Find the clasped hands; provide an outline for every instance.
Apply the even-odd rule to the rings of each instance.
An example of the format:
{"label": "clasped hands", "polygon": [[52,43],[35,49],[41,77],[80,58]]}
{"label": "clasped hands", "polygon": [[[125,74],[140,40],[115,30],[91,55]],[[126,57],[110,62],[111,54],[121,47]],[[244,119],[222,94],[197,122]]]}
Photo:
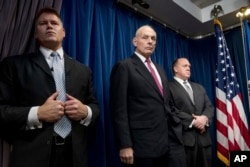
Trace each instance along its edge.
{"label": "clasped hands", "polygon": [[203,134],[206,130],[206,125],[208,124],[208,120],[207,116],[203,115],[198,115],[192,114],[192,116],[194,120],[192,126],[198,129],[199,131],[200,129],[200,133]]}
{"label": "clasped hands", "polygon": [[60,119],[65,115],[67,115],[68,118],[72,120],[79,121],[87,117],[88,113],[86,105],[82,104],[79,100],[68,94],[66,94],[66,96],[67,100],[64,102],[56,99],[59,93],[58,92],[54,92],[45,102],[45,103],[38,108],[38,117],[39,121],[54,122],[58,121]]}

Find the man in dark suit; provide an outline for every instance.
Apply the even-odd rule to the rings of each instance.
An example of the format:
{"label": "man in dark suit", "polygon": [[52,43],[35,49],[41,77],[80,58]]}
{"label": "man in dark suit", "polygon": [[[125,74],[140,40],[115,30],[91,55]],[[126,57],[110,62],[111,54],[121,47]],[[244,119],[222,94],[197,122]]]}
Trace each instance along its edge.
{"label": "man in dark suit", "polygon": [[[170,116],[172,116],[169,95],[168,83],[165,72],[159,65],[151,62],[151,56],[155,49],[156,43],[156,33],[151,26],[145,25],[138,29],[133,40],[133,44],[135,47],[135,53],[129,58],[115,64],[112,70],[110,78],[110,98],[111,116],[113,124],[115,136],[120,150],[120,159],[124,165],[136,167],[185,167],[185,160],[181,159],[184,155],[185,158],[184,148],[181,141],[178,140],[173,130],[174,129],[179,129],[177,134],[181,134],[181,130],[178,126],[179,122],[178,116],[171,120],[174,124],[170,124]],[[170,147],[179,148],[174,151]],[[170,144],[169,140],[176,142]]]}
{"label": "man in dark suit", "polygon": [[[6,127],[3,135],[12,145],[10,160],[10,167],[87,167],[87,132],[89,128],[95,121],[99,114],[99,109],[97,101],[94,95],[93,87],[91,79],[91,70],[86,66],[72,59],[63,51],[62,42],[65,36],[65,31],[61,20],[57,11],[51,8],[43,8],[38,14],[36,20],[36,29],[35,36],[40,46],[36,53],[17,56],[11,56],[7,58],[0,64],[0,118],[1,126]],[[57,52],[58,60],[62,70],[62,79],[66,92],[66,97],[65,101],[58,98],[61,93],[57,88],[57,84],[54,78],[56,74],[53,64],[53,57],[50,56],[52,52]],[[65,136],[61,137],[54,129],[55,123],[59,121],[63,117],[69,121],[69,133]]]}
{"label": "man in dark suit", "polygon": [[169,83],[170,92],[175,106],[177,109],[178,115],[181,120],[183,127],[183,139],[185,147],[186,156],[187,162],[187,167],[211,167],[212,158],[211,153],[211,140],[208,127],[211,123],[212,118],[214,114],[214,108],[209,99],[204,88],[200,85],[196,83],[188,81],[191,74],[190,70],[191,66],[187,58],[177,58],[173,63],[172,68],[174,75],[174,80]]}

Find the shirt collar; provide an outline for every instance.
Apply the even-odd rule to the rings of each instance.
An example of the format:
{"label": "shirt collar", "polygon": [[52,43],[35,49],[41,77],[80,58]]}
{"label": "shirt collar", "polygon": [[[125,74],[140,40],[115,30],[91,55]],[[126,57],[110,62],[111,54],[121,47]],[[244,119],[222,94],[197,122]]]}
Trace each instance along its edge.
{"label": "shirt collar", "polygon": [[183,82],[186,81],[189,86],[189,81],[187,80],[183,80],[175,76],[174,75],[174,79],[178,82],[183,85]]}
{"label": "shirt collar", "polygon": [[[41,48],[39,48],[42,53],[46,59],[49,59],[50,58],[50,54],[54,51],[53,50],[46,48],[42,46],[39,47]],[[56,51],[59,55],[60,59],[63,59],[64,52],[62,47],[57,50]]]}
{"label": "shirt collar", "polygon": [[[134,52],[140,59],[144,64],[146,60],[146,58],[137,52]],[[151,62],[152,62],[151,59],[152,58],[149,58]]]}

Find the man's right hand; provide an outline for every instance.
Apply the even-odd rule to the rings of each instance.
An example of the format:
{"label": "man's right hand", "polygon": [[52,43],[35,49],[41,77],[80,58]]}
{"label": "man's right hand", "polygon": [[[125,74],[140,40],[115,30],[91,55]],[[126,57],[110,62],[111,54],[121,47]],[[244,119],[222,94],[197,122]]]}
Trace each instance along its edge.
{"label": "man's right hand", "polygon": [[134,159],[133,150],[130,146],[129,148],[125,148],[120,150],[120,158],[121,162],[123,162],[125,164],[132,164],[134,163]]}
{"label": "man's right hand", "polygon": [[61,100],[56,100],[57,96],[58,96],[58,92],[54,92],[45,102],[45,103],[38,108],[38,117],[39,121],[51,122],[55,122],[61,118],[64,114],[64,102],[60,101]]}

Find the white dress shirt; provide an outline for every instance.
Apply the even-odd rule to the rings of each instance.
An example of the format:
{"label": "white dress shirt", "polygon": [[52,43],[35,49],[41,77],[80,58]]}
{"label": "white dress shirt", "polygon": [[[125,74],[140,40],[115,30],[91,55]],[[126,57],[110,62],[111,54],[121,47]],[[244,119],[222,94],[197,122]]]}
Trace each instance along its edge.
{"label": "white dress shirt", "polygon": [[[27,129],[31,129],[42,128],[42,122],[39,121],[38,116],[38,110],[39,106],[32,106],[28,115],[27,128]],[[52,52],[53,51],[47,48],[41,47],[40,46],[40,50],[43,55],[44,55],[45,59],[48,64],[50,68],[51,70],[52,68],[52,59],[50,55]],[[92,109],[88,106],[86,104],[88,114],[86,118],[81,120],[80,123],[81,124],[87,126],[91,123],[92,115]],[[62,48],[59,48],[56,52],[58,53],[60,57],[60,62],[61,60],[64,67],[64,52]]]}
{"label": "white dress shirt", "polygon": [[[149,58],[151,62],[151,65],[155,72],[157,78],[161,86],[162,86],[162,81],[157,69],[156,68],[154,64],[151,60],[151,58]],[[142,61],[149,71],[150,73],[150,70],[146,62],[146,58],[140,54],[136,52],[135,53],[140,59]]]}

